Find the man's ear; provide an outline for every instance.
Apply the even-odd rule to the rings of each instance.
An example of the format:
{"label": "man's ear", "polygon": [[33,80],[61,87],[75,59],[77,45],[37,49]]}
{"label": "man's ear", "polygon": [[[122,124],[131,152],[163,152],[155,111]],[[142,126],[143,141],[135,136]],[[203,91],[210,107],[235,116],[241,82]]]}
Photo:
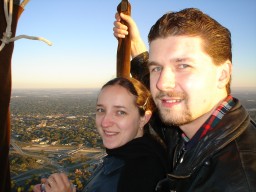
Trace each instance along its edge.
{"label": "man's ear", "polygon": [[218,88],[225,88],[229,81],[230,81],[232,70],[232,65],[230,61],[228,59],[227,61],[223,63],[223,64],[218,67]]}
{"label": "man's ear", "polygon": [[148,122],[150,119],[152,115],[152,111],[148,110],[144,112],[146,113],[145,114],[142,118],[141,116],[141,123],[140,127],[144,127],[145,124],[148,123]]}

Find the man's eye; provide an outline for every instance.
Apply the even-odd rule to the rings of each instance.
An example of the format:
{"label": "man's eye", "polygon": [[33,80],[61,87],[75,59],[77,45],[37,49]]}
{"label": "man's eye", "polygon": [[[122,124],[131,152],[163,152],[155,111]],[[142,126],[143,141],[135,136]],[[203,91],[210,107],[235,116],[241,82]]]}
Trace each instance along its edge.
{"label": "man's eye", "polygon": [[179,70],[180,69],[184,69],[189,67],[189,65],[187,64],[182,64],[178,65]]}
{"label": "man's eye", "polygon": [[162,68],[159,66],[152,67],[154,66],[150,67],[150,72],[157,72],[161,71]]}

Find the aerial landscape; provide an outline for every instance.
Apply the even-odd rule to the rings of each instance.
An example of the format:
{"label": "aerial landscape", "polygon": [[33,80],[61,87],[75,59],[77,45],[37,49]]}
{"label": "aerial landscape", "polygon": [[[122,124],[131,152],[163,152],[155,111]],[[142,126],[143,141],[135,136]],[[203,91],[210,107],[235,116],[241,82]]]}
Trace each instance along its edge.
{"label": "aerial landscape", "polygon": [[41,178],[54,172],[65,171],[69,176],[77,187],[77,191],[81,190],[86,182],[98,161],[104,154],[101,145],[101,141],[94,124],[95,105],[97,90],[14,90],[11,99],[11,118],[12,125],[10,155],[10,160],[12,184],[12,191],[31,191],[34,184],[39,183]]}
{"label": "aerial landscape", "polygon": [[[117,9],[126,7],[119,5],[120,1],[86,1],[55,1],[47,0],[41,1],[19,0],[13,1],[1,0],[0,23],[1,36],[0,49],[0,113],[1,159],[0,192],[33,192],[34,185],[42,182],[42,178],[46,178],[53,173],[64,172],[75,187],[77,192],[83,192],[95,172],[100,166],[106,154],[101,138],[97,131],[95,123],[96,103],[99,87],[117,75],[120,39],[115,37],[116,17]],[[153,30],[152,26],[164,13],[175,12],[187,8],[198,8],[230,30],[232,39],[232,53],[229,58],[232,63],[232,80],[232,96],[239,99],[250,115],[252,121],[256,122],[256,56],[255,52],[256,32],[256,0],[238,1],[192,1],[130,1],[132,16],[138,27],[139,31],[135,31],[147,45],[147,50],[154,53],[149,39]],[[175,157],[177,164],[184,162],[186,148],[181,146]],[[167,98],[161,101],[169,105],[184,101],[180,97],[171,100]],[[196,109],[202,99],[199,94],[191,89],[198,102],[193,103]],[[104,131],[116,142],[115,135],[120,136],[119,132]],[[190,65],[182,64],[177,69],[191,69]],[[133,36],[132,25],[130,23],[128,30],[132,41]],[[228,177],[218,174],[217,178],[224,182]],[[225,158],[229,160],[225,166],[220,166],[223,174],[231,158]],[[214,121],[222,118],[222,114],[218,113]],[[139,187],[125,179],[129,186]],[[143,109],[148,103],[148,96],[144,105],[139,107]],[[133,41],[131,49],[140,41]],[[164,53],[161,46],[156,53]],[[135,54],[131,50],[130,59],[134,58]],[[255,146],[252,138],[249,147]],[[144,171],[143,176],[136,180],[141,182],[144,178]],[[231,174],[237,176],[232,166]],[[226,118],[228,123],[237,121]],[[240,182],[228,182],[238,186]],[[168,141],[174,141],[173,137],[168,137]],[[205,182],[200,177],[200,185]],[[245,163],[251,159],[246,156]],[[191,79],[188,85],[194,85]],[[205,140],[200,140],[202,144],[206,144]],[[128,169],[133,175],[139,175]],[[206,85],[203,80],[198,83]],[[211,142],[209,146],[216,148]],[[195,173],[200,169],[194,168]],[[222,74],[226,76],[225,69]],[[190,142],[192,136],[187,138]],[[209,74],[203,73],[203,77]],[[118,125],[118,119],[114,125]],[[237,120],[239,125],[240,116]],[[225,150],[229,152],[235,150]],[[197,161],[202,164],[201,160]]]}
{"label": "aerial landscape", "polygon": [[[11,138],[10,153],[9,157],[10,161],[12,185],[12,191],[31,191],[34,184],[39,183],[41,178],[55,172],[62,171],[66,172],[71,180],[77,186],[77,191],[81,191],[90,177],[97,165],[105,154],[100,137],[97,132],[95,126],[95,106],[98,89],[14,89],[12,93],[11,102]],[[255,122],[256,120],[256,89],[232,89],[234,97],[238,98],[248,111]]]}

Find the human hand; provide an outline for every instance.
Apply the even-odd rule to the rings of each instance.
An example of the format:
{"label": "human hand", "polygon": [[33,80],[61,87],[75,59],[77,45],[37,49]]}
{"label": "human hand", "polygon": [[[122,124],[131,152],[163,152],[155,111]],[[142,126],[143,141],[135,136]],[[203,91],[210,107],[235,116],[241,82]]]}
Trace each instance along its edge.
{"label": "human hand", "polygon": [[48,180],[46,178],[42,178],[41,180],[41,184],[36,184],[33,188],[33,192],[45,192],[45,182]]}
{"label": "human hand", "polygon": [[[132,58],[136,57],[138,55],[143,52],[147,51],[147,49],[142,39],[141,38],[138,28],[135,22],[132,18],[131,16],[123,14],[124,13],[116,13],[115,16],[114,26],[113,30],[114,32],[114,36],[117,38],[125,38],[125,36],[129,33],[131,40],[131,54]],[[121,20],[125,20],[128,25],[127,27],[125,24],[121,23]]]}
{"label": "human hand", "polygon": [[[69,181],[67,175],[63,173],[55,173],[51,175],[50,174],[49,178],[42,181],[42,184],[44,184],[46,192],[76,192],[76,190],[72,183]],[[38,184],[34,186],[33,191],[36,192],[42,192],[42,185]]]}

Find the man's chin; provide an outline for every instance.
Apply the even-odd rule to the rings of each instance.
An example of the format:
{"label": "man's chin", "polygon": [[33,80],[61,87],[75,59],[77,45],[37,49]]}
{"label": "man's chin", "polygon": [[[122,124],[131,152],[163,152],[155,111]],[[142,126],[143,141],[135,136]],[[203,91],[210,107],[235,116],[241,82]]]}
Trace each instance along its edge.
{"label": "man's chin", "polygon": [[[184,125],[190,122],[190,120],[189,116],[178,116],[174,114],[178,114],[180,113],[181,115],[181,112],[178,113],[177,111],[176,113],[172,112],[160,111],[160,117],[163,123],[168,124],[166,125],[170,125],[179,126]],[[171,115],[171,113],[173,114],[175,115]]]}

